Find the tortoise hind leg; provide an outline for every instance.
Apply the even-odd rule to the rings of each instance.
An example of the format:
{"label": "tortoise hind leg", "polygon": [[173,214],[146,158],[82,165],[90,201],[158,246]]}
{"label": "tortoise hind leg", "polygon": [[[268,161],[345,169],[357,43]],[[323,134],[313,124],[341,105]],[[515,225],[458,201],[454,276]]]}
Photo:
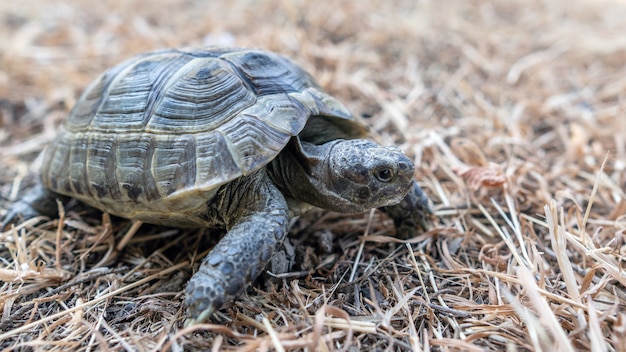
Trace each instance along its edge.
{"label": "tortoise hind leg", "polygon": [[59,195],[48,190],[41,185],[36,185],[9,207],[0,226],[0,230],[4,229],[6,226],[20,218],[26,220],[38,216],[43,215],[52,217],[56,215],[57,209],[56,199],[60,199],[65,200],[67,197]]}
{"label": "tortoise hind leg", "polygon": [[379,208],[393,219],[396,227],[397,236],[401,238],[408,238],[414,236],[418,230],[428,230],[428,220],[432,213],[428,198],[419,185],[414,180],[412,186],[408,193],[402,201],[395,205]]}
{"label": "tortoise hind leg", "polygon": [[191,325],[205,321],[226,302],[234,300],[259,274],[270,260],[275,251],[282,243],[287,233],[287,228],[289,217],[286,199],[262,171],[258,176],[231,183],[216,201],[224,215],[229,228],[227,233],[203,260],[198,271],[190,280],[187,286],[185,302],[188,308],[188,320],[185,325]]}

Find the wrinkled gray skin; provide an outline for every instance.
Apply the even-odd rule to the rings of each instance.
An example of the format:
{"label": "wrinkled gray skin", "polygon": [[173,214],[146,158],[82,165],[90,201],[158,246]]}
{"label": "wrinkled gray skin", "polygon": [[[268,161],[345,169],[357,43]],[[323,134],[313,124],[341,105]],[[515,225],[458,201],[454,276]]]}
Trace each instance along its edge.
{"label": "wrinkled gray skin", "polygon": [[249,177],[242,178],[222,188],[219,192],[209,211],[215,219],[224,219],[224,225],[230,230],[204,260],[198,272],[188,283],[186,301],[192,323],[205,321],[220,306],[238,296],[248,284],[255,279],[285,238],[291,213],[298,214],[307,203],[321,208],[344,213],[359,213],[375,207],[380,207],[393,217],[399,233],[407,237],[425,226],[425,216],[429,211],[427,198],[413,179],[414,167],[412,162],[396,147],[383,147],[372,142],[361,140],[335,140],[319,146],[305,144],[301,151],[283,151],[264,171]]}
{"label": "wrinkled gray skin", "polygon": [[258,276],[285,238],[289,220],[313,206],[344,213],[358,213],[377,207],[394,219],[398,234],[406,238],[424,227],[429,211],[427,198],[413,179],[414,165],[398,148],[382,146],[360,138],[365,131],[338,102],[320,90],[308,75],[287,60],[268,52],[249,50],[209,50],[189,51],[170,50],[138,56],[106,72],[86,90],[44,157],[41,183],[26,194],[8,210],[1,228],[18,217],[30,218],[41,214],[55,216],[57,199],[73,197],[111,214],[155,224],[186,227],[226,228],[228,232],[203,261],[197,273],[191,278],[186,290],[189,324],[205,321],[226,302],[233,300]]}

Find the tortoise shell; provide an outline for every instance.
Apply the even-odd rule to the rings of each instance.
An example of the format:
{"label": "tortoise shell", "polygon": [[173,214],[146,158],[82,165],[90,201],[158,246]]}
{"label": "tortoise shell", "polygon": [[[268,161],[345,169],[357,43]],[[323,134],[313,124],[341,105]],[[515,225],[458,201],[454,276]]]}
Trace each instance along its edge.
{"label": "tortoise shell", "polygon": [[261,169],[278,155],[292,137],[299,135],[314,142],[322,142],[335,138],[353,138],[363,135],[364,130],[343,105],[323,91],[306,72],[286,58],[273,53],[257,50],[217,49],[167,50],[137,56],[105,72],[86,89],[62,126],[57,137],[45,152],[42,173],[43,186],[55,192],[70,196],[115,215],[160,223],[159,218],[178,216],[184,221],[184,215],[206,205],[220,186]]}

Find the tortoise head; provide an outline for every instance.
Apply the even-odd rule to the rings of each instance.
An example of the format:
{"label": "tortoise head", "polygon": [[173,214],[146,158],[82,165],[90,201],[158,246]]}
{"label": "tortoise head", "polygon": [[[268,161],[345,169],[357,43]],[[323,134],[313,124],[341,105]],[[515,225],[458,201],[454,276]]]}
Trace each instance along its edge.
{"label": "tortoise head", "polygon": [[398,147],[384,147],[367,140],[342,140],[333,145],[328,157],[328,188],[341,199],[332,203],[336,206],[324,207],[343,212],[361,212],[370,209],[399,203],[406,195],[413,179],[414,165],[410,159],[405,156]]}
{"label": "tortoise head", "polygon": [[414,169],[414,164],[397,147],[384,147],[370,141],[359,139],[348,140],[338,139],[319,145],[303,142],[296,138],[292,142],[287,152],[283,152],[268,167],[268,173],[276,185],[289,197],[321,208],[344,213],[359,213],[375,208],[397,204],[405,197],[412,185]]}

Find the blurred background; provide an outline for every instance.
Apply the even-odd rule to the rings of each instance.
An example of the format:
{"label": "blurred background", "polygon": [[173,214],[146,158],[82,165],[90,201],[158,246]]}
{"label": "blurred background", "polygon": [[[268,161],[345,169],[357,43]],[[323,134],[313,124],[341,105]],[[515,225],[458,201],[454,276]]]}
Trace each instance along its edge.
{"label": "blurred background", "polygon": [[[602,286],[601,275],[620,280],[618,267],[626,251],[617,236],[624,228],[626,173],[626,2],[615,0],[513,0],[509,1],[397,0],[323,1],[287,0],[252,1],[134,0],[1,0],[0,5],[0,163],[0,215],[17,196],[19,188],[27,183],[32,161],[52,137],[84,88],[105,69],[137,53],[171,47],[210,46],[258,47],[285,54],[308,70],[328,92],[346,104],[371,130],[378,143],[399,145],[418,165],[416,177],[433,201],[439,219],[416,251],[443,270],[451,285],[441,301],[470,315],[445,318],[439,328],[447,331],[438,335],[425,328],[414,333],[408,327],[434,321],[426,313],[423,321],[407,314],[406,334],[389,333],[404,348],[412,343],[462,335],[469,338],[468,345],[502,349],[510,343],[535,349],[531,321],[510,312],[511,316],[489,315],[488,308],[504,304],[494,280],[504,280],[513,288],[521,284],[511,276],[514,247],[505,247],[496,223],[521,236],[508,242],[527,249],[528,260],[541,274],[556,311],[566,295],[560,268],[551,249],[550,232],[540,224],[545,218],[544,206],[554,200],[565,209],[564,228],[576,234],[582,227],[594,236],[589,251],[610,244],[611,261],[588,261],[580,249],[568,252],[570,260],[578,266],[579,282],[594,264],[595,296],[624,309],[624,286]],[[335,249],[348,271],[357,255],[358,239],[368,223],[362,215],[341,228],[335,218],[317,221],[314,225],[355,241]],[[559,311],[558,317],[579,350],[590,348],[593,337],[577,313],[583,302]],[[606,311],[598,334],[617,350],[623,351],[624,321],[605,305]],[[360,260],[372,262],[394,252],[394,246],[367,244],[374,247]],[[600,182],[587,223],[580,222],[595,182]],[[381,335],[363,332],[357,340],[365,346],[374,346]],[[328,300],[351,305],[350,295],[332,292]],[[393,226],[383,220],[371,231],[386,235]],[[287,296],[292,286],[285,285],[281,295],[266,295],[275,301]],[[497,216],[503,208],[515,220],[513,224]],[[330,277],[316,288],[329,287],[342,276]],[[473,267],[496,273],[464,275]],[[161,311],[182,312],[180,306],[168,306]],[[485,214],[496,214],[496,220],[488,221]],[[239,327],[259,326],[239,321]],[[162,304],[181,302],[179,296]],[[386,299],[394,295],[380,288]],[[166,333],[175,328],[158,325]],[[379,288],[388,285],[381,275]],[[606,157],[599,181],[595,179]],[[4,305],[6,317],[12,310]]]}

